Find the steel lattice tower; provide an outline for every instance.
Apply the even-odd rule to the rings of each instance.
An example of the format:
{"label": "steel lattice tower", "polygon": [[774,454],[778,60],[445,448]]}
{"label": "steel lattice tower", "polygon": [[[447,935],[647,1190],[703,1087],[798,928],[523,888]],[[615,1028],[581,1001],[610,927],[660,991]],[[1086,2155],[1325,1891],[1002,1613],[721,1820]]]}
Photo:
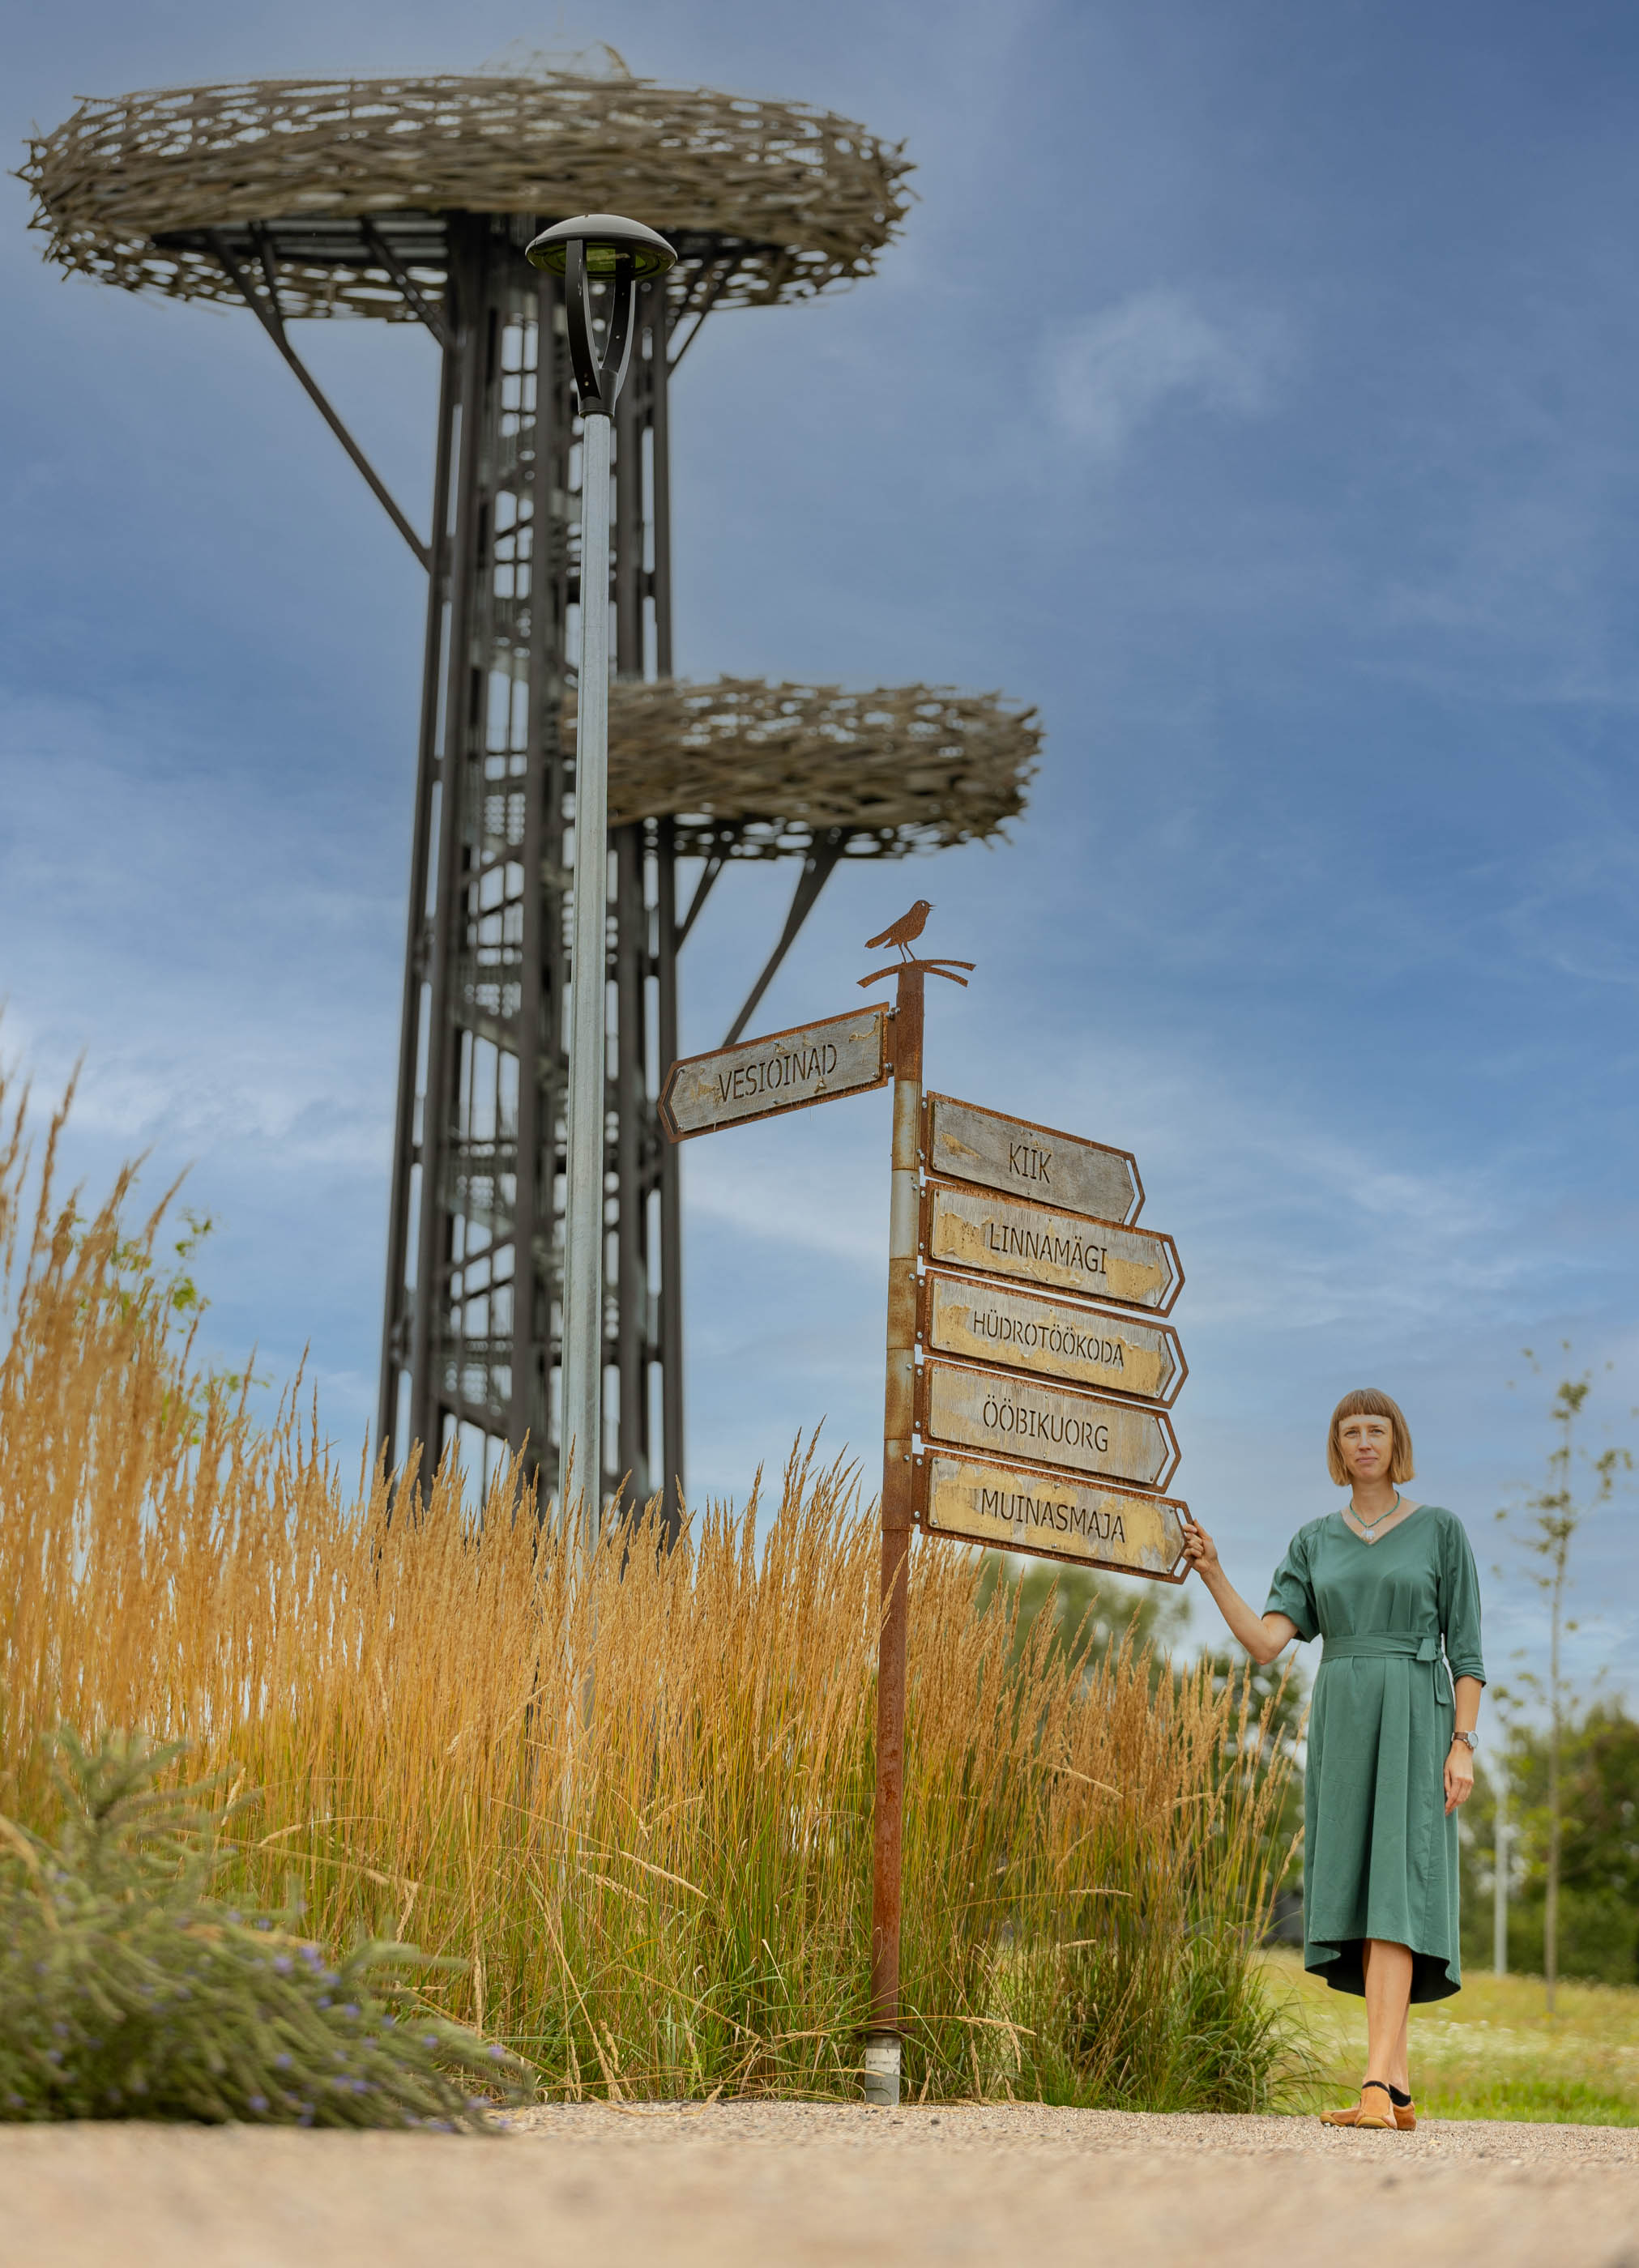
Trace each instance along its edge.
{"label": "steel lattice tower", "polygon": [[[457,1440],[470,1467],[527,1446],[555,1478],[569,946],[575,871],[572,651],[583,586],[605,585],[614,616],[608,947],[604,1481],[639,1498],[663,1487],[673,1519],[684,1463],[679,1153],[661,1138],[653,1097],[677,1047],[677,954],[725,862],[748,857],[802,859],[789,918],[734,1029],[742,1029],[830,873],[843,856],[886,856],[991,834],[1018,808],[1039,737],[1028,712],[921,687],[863,695],[734,681],[693,688],[673,681],[668,391],[675,367],[708,311],[803,297],[868,272],[904,214],[903,157],[850,122],[796,107],[564,73],[494,78],[286,83],[181,89],[86,104],[30,150],[36,218],[63,265],[130,289],[242,303],[257,315],[429,573],[388,1243],[378,1440],[391,1463],[418,1441],[438,1454]],[[628,208],[677,245],[679,269],[641,291],[631,369],[616,418],[612,557],[588,563],[580,555],[578,431],[558,281],[528,266],[522,248],[539,229],[577,210]],[[295,319],[345,314],[420,323],[436,340],[441,371],[430,539],[424,543],[295,351],[286,327]],[[679,859],[698,861],[686,911],[678,909]]]}
{"label": "steel lattice tower", "polygon": [[[572,402],[557,284],[522,262],[530,222],[464,215],[451,221],[432,561],[391,1207],[380,1432],[390,1453],[412,1440],[438,1443],[462,1422],[516,1450],[552,1438],[551,1372],[557,1364],[569,892],[572,887],[573,740],[564,732],[571,610],[581,601]],[[609,1246],[606,1359],[617,1381],[608,1479],[683,1469],[679,1189],[676,1156],[660,1139],[652,1101],[656,1067],[676,1052],[675,829],[661,818],[627,823],[614,837],[608,951],[613,1003],[606,1169]],[[614,559],[609,567],[618,670],[628,677],[672,674],[667,447],[668,301],[661,288],[644,292],[634,364],[617,420]],[[650,1387],[661,1379],[658,1442]]]}

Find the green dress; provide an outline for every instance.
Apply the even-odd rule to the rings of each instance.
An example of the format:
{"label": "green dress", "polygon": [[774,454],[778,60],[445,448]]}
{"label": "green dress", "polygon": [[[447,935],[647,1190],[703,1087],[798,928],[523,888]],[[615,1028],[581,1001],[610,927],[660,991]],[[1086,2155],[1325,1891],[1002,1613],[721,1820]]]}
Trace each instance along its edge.
{"label": "green dress", "polygon": [[1454,1730],[1454,1676],[1483,1677],[1478,1573],[1462,1523],[1446,1508],[1425,1504],[1369,1545],[1334,1512],[1301,1528],[1274,1575],[1265,1611],[1285,1614],[1305,1642],[1320,1634],[1325,1642],[1310,1705],[1305,1776],[1304,1965],[1338,1990],[1363,1994],[1363,1940],[1372,1938],[1408,1945],[1414,1955],[1413,2001],[1441,1999],[1460,1989],[1458,1814],[1444,1815],[1443,1769]]}

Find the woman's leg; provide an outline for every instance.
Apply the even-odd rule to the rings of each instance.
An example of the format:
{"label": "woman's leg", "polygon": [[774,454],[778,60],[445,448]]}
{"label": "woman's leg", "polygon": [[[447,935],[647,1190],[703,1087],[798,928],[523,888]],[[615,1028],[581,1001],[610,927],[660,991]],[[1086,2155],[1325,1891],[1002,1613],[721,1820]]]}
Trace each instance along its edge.
{"label": "woman's leg", "polygon": [[1408,2090],[1408,2015],[1414,1959],[1408,1947],[1388,1940],[1367,1940],[1363,1955],[1365,1996],[1369,2033],[1368,2078]]}

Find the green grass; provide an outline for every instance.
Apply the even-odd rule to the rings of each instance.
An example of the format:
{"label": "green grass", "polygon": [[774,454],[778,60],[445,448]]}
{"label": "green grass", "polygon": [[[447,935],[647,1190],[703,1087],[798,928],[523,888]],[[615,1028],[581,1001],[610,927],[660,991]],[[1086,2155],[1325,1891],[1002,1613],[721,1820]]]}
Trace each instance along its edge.
{"label": "green grass", "polygon": [[[1639,2124],[1639,1987],[1561,1982],[1555,2014],[1547,2015],[1541,1979],[1470,1972],[1460,1994],[1411,2014],[1412,2080],[1420,2112],[1434,2117],[1621,2125]],[[1267,1980],[1307,2029],[1315,2060],[1329,2083],[1325,2101],[1347,2100],[1363,2073],[1366,2034],[1363,2002],[1305,1975],[1296,1953],[1279,1949],[1265,1955]]]}

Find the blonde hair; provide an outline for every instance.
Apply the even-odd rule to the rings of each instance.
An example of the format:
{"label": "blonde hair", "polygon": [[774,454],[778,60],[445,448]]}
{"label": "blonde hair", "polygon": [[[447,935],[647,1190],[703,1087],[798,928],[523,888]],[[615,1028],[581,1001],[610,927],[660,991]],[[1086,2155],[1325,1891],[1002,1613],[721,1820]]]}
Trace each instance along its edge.
{"label": "blonde hair", "polygon": [[1391,1422],[1392,1446],[1387,1478],[1395,1485],[1413,1479],[1414,1473],[1412,1438],[1404,1414],[1392,1398],[1377,1388],[1356,1388],[1345,1395],[1334,1409],[1330,1423],[1327,1442],[1327,1467],[1332,1480],[1339,1485],[1347,1485],[1350,1477],[1340,1454],[1340,1427],[1346,1419],[1362,1415],[1385,1418]]}

